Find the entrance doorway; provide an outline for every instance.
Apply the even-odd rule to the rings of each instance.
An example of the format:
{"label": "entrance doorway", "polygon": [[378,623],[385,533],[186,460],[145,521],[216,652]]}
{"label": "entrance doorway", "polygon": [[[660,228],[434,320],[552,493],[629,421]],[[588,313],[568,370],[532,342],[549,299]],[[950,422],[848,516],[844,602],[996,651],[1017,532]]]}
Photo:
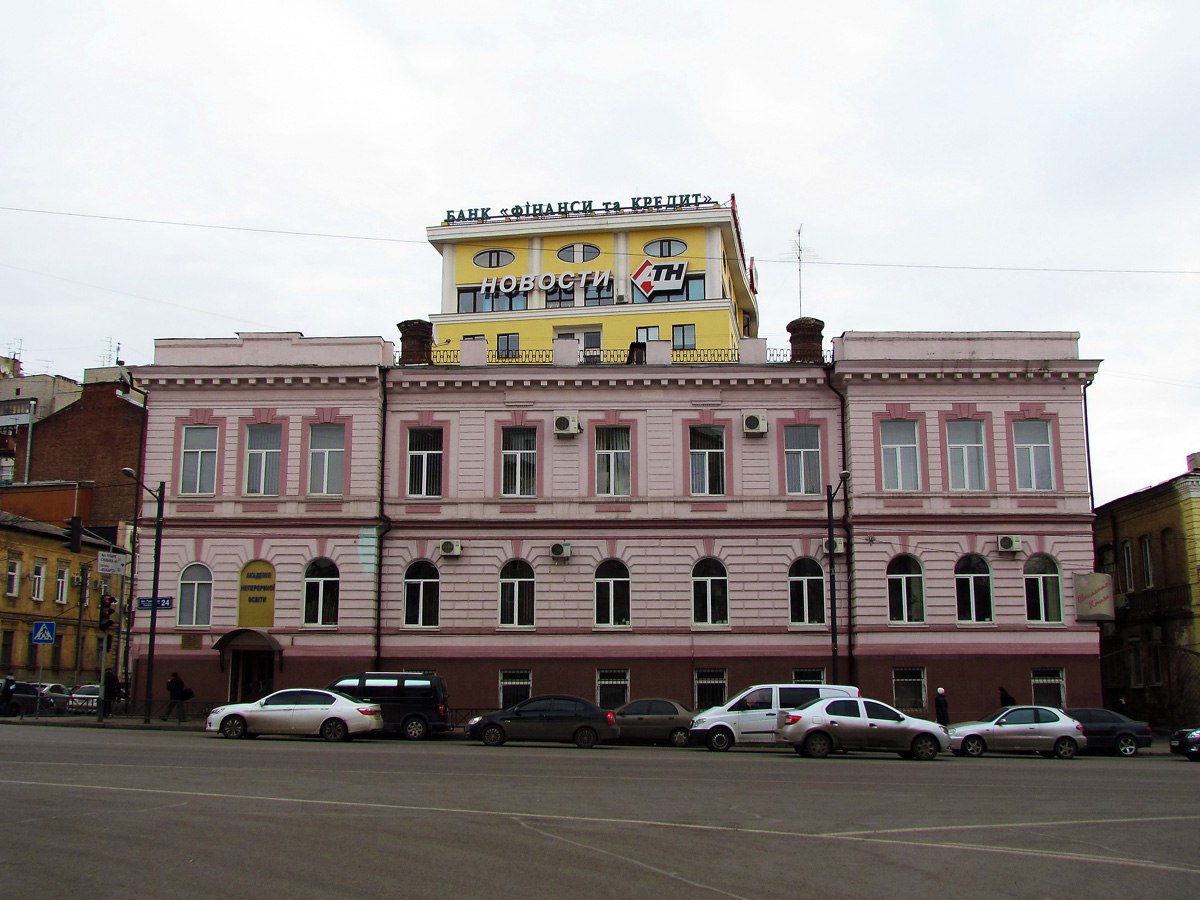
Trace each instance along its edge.
{"label": "entrance doorway", "polygon": [[257,700],[273,691],[274,654],[271,650],[245,650],[231,649],[230,702],[250,702]]}

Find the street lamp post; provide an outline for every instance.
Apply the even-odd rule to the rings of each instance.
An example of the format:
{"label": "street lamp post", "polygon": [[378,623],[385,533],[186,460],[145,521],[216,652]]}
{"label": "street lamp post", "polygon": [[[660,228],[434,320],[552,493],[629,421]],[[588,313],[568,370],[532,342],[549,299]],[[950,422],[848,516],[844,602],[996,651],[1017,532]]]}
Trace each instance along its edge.
{"label": "street lamp post", "polygon": [[144,723],[150,723],[152,715],[152,701],[157,609],[159,588],[164,497],[165,493],[165,482],[160,481],[157,491],[147,486],[131,468],[122,468],[122,474],[132,479],[156,499],[156,511],[154,541],[152,586],[145,686]]}
{"label": "street lamp post", "polygon": [[840,681],[836,578],[835,561],[834,500],[839,491],[843,491],[843,499],[845,503],[845,490],[850,474],[848,470],[841,470],[837,486],[827,485],[826,491],[827,509],[827,548],[829,568],[830,616],[832,665],[831,669],[831,682],[837,685]]}

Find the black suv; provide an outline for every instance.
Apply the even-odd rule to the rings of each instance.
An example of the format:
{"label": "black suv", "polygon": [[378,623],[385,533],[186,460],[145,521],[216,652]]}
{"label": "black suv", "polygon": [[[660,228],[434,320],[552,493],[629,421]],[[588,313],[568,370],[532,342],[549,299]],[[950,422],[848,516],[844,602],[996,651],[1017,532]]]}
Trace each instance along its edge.
{"label": "black suv", "polygon": [[327,685],[328,690],[337,691],[359,700],[377,703],[382,707],[385,732],[401,733],[408,740],[424,740],[432,734],[446,732],[450,727],[448,717],[448,694],[445,681],[441,676],[414,672],[365,672],[341,677]]}

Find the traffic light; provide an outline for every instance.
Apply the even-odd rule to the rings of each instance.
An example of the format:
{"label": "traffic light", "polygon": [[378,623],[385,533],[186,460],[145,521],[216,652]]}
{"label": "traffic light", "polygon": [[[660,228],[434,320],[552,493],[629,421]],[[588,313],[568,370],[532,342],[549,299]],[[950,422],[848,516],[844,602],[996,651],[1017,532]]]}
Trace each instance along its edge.
{"label": "traffic light", "polygon": [[114,625],[114,620],[116,608],[116,599],[111,595],[105,594],[100,598],[99,609],[99,617],[98,626],[101,631],[106,631]]}
{"label": "traffic light", "polygon": [[67,528],[67,538],[66,543],[72,553],[77,553],[81,552],[82,538],[82,519],[77,515],[63,521]]}

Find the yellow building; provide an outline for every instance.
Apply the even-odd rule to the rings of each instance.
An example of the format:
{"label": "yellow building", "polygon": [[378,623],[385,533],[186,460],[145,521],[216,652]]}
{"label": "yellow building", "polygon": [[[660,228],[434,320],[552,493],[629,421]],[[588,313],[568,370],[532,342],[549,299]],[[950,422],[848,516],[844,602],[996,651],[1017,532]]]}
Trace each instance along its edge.
{"label": "yellow building", "polygon": [[1197,599],[1200,595],[1200,452],[1188,457],[1188,473],[1110,502],[1095,509],[1095,539],[1099,569],[1112,576],[1116,595],[1116,619],[1103,627],[1102,666],[1106,698],[1111,704],[1158,725],[1183,726],[1200,720],[1200,636],[1196,623]]}
{"label": "yellow building", "polygon": [[[64,545],[65,529],[0,511],[0,552],[4,560],[4,582],[0,610],[0,676],[12,673],[18,680],[66,683],[96,683],[112,642],[116,640],[115,630],[107,634],[98,627],[100,596],[120,588],[121,578],[98,575],[97,548],[104,545],[85,535],[81,552],[74,552]],[[53,624],[53,643],[37,644],[33,639],[40,623]]]}
{"label": "yellow building", "polygon": [[631,198],[630,203],[575,201],[553,204],[524,204],[500,210],[485,208],[449,210],[443,224],[428,229],[428,238],[442,255],[441,314],[432,316],[437,350],[456,351],[465,338],[486,340],[490,359],[497,361],[542,353],[548,360],[556,339],[574,339],[585,361],[618,361],[630,352],[630,344],[668,341],[680,361],[728,361],[742,338],[756,337],[759,325],[753,261],[745,258],[734,200],[724,205],[697,194]]}

